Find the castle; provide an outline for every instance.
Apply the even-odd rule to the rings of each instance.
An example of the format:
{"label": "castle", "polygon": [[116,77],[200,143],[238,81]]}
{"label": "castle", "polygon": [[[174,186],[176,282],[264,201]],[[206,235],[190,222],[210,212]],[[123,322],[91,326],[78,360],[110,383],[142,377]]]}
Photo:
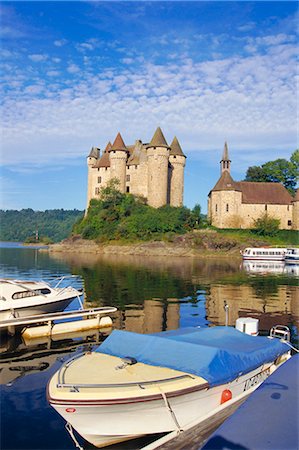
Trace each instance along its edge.
{"label": "castle", "polygon": [[178,207],[183,205],[184,173],[186,158],[176,137],[169,146],[159,126],[149,143],[144,143],[140,140],[136,140],[135,144],[126,146],[119,132],[112,145],[109,141],[102,155],[99,148],[93,146],[87,159],[88,171],[87,209],[91,198],[100,199],[101,188],[106,187],[110,180],[116,178],[119,182],[118,188],[122,193],[129,192],[136,196],[145,198],[148,205],[157,208],[167,205]]}
{"label": "castle", "polygon": [[222,159],[220,162],[221,175],[215,186],[210,192],[208,198],[208,216],[212,225],[218,228],[254,228],[254,221],[266,213],[272,218],[280,219],[280,229],[299,230],[299,191],[298,189],[294,199],[281,183],[267,182],[235,182],[231,176],[230,171],[231,160],[229,159],[227,143],[225,143]]}

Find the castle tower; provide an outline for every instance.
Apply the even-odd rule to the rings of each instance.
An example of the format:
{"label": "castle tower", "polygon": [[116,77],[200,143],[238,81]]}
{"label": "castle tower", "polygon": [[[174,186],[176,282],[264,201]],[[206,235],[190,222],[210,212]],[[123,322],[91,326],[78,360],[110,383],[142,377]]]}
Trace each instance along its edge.
{"label": "castle tower", "polygon": [[221,175],[224,171],[228,171],[229,174],[230,172],[230,167],[231,161],[229,158],[228,153],[228,149],[227,142],[225,142],[224,147],[222,159],[220,162],[221,170]]}
{"label": "castle tower", "polygon": [[169,160],[171,165],[170,188],[170,205],[176,207],[181,207],[183,204],[184,177],[184,169],[186,162],[186,157],[183,152],[177,138],[175,136],[171,145]]}
{"label": "castle tower", "polygon": [[111,179],[116,177],[119,181],[119,188],[120,192],[124,193],[126,188],[126,166],[128,150],[125,145],[120,133],[118,133],[112,146],[109,150],[110,168]]}
{"label": "castle tower", "polygon": [[91,197],[92,199],[94,189],[92,172],[92,168],[97,162],[100,156],[100,149],[96,147],[92,147],[90,152],[87,158],[88,175],[87,198],[87,206],[85,212],[86,215],[89,204]]}
{"label": "castle tower", "polygon": [[297,189],[295,196],[292,202],[293,208],[292,227],[292,229],[297,230],[299,230],[299,189]]}
{"label": "castle tower", "polygon": [[170,149],[160,128],[158,127],[150,143],[147,147],[148,175],[148,205],[158,208],[167,204],[168,184],[168,169]]}
{"label": "castle tower", "polygon": [[221,169],[221,175],[215,186],[209,193],[208,208],[208,216],[212,225],[221,228],[242,228],[242,221],[240,215],[240,210],[242,202],[242,194],[241,189],[238,183],[234,181],[230,174],[230,164],[231,162],[228,155],[228,147],[226,142],[225,142],[222,160],[220,161]]}

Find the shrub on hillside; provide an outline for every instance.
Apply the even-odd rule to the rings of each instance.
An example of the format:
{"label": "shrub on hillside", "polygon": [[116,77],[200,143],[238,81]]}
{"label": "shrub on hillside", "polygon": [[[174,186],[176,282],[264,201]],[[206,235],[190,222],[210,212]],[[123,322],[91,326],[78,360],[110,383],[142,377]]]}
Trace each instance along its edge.
{"label": "shrub on hillside", "polygon": [[259,218],[254,221],[254,228],[256,233],[263,236],[273,236],[277,234],[279,230],[280,222],[280,220],[269,216],[266,212]]}

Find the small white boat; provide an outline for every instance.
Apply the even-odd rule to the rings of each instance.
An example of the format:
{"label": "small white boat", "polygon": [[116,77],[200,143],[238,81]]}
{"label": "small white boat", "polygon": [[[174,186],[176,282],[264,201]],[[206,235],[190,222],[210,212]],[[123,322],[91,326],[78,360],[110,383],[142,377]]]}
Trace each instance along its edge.
{"label": "small white boat", "polygon": [[99,448],[145,435],[185,430],[194,420],[198,423],[211,417],[218,411],[246,397],[258,387],[272,372],[290,357],[289,346],[280,339],[250,336],[230,327],[191,328],[159,333],[155,335],[146,335],[116,330],[98,347],[93,351],[76,357],[63,364],[50,381],[48,387],[48,401],[67,422],[71,434],[71,426],[86,440]]}
{"label": "small white boat", "polygon": [[43,281],[27,281],[8,279],[0,279],[0,322],[8,319],[25,317],[58,311],[62,311],[76,298],[80,299],[82,292],[71,286],[61,287],[61,283],[65,277],[60,277],[54,287]]}
{"label": "small white boat", "polygon": [[299,264],[299,248],[287,248],[287,250],[285,256],[285,263],[288,264]]}
{"label": "small white boat", "polygon": [[284,261],[287,250],[288,249],[284,248],[259,247],[257,248],[247,248],[243,251],[240,252],[243,258],[243,260],[257,260],[262,261],[260,260],[275,261]]}

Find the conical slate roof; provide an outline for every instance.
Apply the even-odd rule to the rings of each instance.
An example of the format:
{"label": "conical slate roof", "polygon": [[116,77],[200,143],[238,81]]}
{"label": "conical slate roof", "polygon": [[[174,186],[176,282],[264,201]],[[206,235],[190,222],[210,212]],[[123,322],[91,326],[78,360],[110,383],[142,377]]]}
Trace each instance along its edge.
{"label": "conical slate roof", "polygon": [[98,159],[99,155],[99,149],[96,147],[92,147],[90,152],[88,156],[88,157],[92,157],[96,159]]}
{"label": "conical slate roof", "polygon": [[228,153],[228,147],[227,142],[225,142],[224,147],[222,159],[222,161],[230,161]]}
{"label": "conical slate roof", "polygon": [[156,130],[154,135],[148,147],[165,147],[169,148],[169,147],[166,140],[160,127],[159,126]]}
{"label": "conical slate roof", "polygon": [[124,143],[124,142],[120,133],[118,133],[112,146],[110,150],[117,151],[126,151],[127,153],[127,148]]}
{"label": "conical slate roof", "polygon": [[232,178],[229,172],[228,171],[224,171],[221,176],[212,190],[212,191],[216,191],[229,190],[241,191],[240,187],[238,185]]}
{"label": "conical slate roof", "polygon": [[111,150],[112,146],[111,142],[109,141],[107,144],[105,149],[104,152],[105,153],[109,152]]}
{"label": "conical slate roof", "polygon": [[186,157],[183,152],[180,145],[178,140],[176,136],[175,136],[172,142],[170,148],[171,146],[170,155],[173,155],[182,156]]}

